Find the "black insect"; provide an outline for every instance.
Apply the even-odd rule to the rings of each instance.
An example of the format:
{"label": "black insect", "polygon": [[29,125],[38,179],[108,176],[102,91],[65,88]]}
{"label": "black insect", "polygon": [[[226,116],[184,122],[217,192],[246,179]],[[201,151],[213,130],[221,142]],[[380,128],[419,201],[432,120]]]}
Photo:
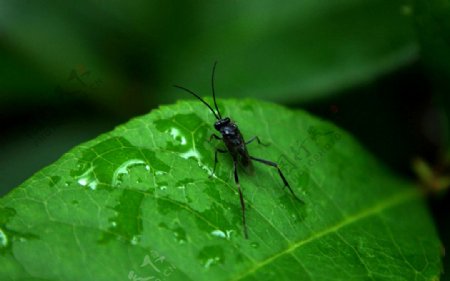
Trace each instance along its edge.
{"label": "black insect", "polygon": [[214,174],[218,160],[217,155],[220,153],[224,153],[229,152],[233,159],[234,177],[235,182],[238,188],[242,213],[242,220],[245,238],[248,238],[248,234],[246,222],[245,210],[245,203],[239,180],[237,169],[239,162],[246,168],[252,168],[252,160],[268,165],[277,169],[280,177],[285,187],[287,187],[296,200],[302,202],[295,194],[289,184],[279,167],[277,163],[263,159],[257,158],[249,154],[246,146],[256,140],[258,144],[265,145],[260,140],[258,136],[254,136],[250,140],[245,141],[237,125],[228,117],[222,117],[216,102],[214,82],[215,72],[217,62],[215,62],[213,67],[212,74],[211,83],[214,103],[216,111],[205,101],[200,96],[188,89],[180,86],[174,85],[174,87],[181,89],[193,95],[209,108],[216,118],[217,120],[214,125],[215,129],[220,132],[222,138],[213,133],[209,139],[210,142],[213,138],[223,141],[227,149],[216,148],[215,152],[213,174]]}

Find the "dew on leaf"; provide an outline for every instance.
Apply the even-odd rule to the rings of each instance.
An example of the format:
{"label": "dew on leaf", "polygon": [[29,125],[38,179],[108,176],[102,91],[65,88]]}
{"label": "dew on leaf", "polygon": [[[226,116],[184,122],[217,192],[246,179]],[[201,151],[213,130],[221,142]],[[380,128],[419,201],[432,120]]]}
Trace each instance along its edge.
{"label": "dew on leaf", "polygon": [[223,263],[225,258],[223,249],[219,246],[207,246],[202,249],[198,255],[198,258],[203,267],[207,269],[213,266],[218,265]]}
{"label": "dew on leaf", "polygon": [[218,230],[214,230],[211,232],[211,236],[212,234],[213,236],[229,240],[231,237],[231,233],[232,235],[233,230],[228,230],[224,231],[220,230],[216,229]]}
{"label": "dew on leaf", "polygon": [[130,241],[131,245],[137,245],[140,241],[140,237],[136,235],[134,235],[131,239]]}
{"label": "dew on leaf", "polygon": [[180,153],[179,156],[185,159],[193,158],[197,160],[199,167],[200,167],[206,171],[209,173],[207,174],[212,174],[212,169],[204,164],[203,163],[201,160],[202,157],[201,156],[197,149],[192,148],[186,152]]}
{"label": "dew on leaf", "polygon": [[173,139],[179,141],[181,145],[186,145],[187,141],[185,136],[181,134],[180,130],[178,128],[172,127],[169,132]]}
{"label": "dew on leaf", "polygon": [[155,121],[155,123],[157,130],[164,133],[175,127],[178,128],[183,128],[189,131],[194,131],[203,124],[206,123],[202,119],[195,114],[191,113],[187,114],[177,114],[170,118],[166,119],[159,119]]}
{"label": "dew on leaf", "polygon": [[177,241],[179,244],[183,244],[186,243],[186,234],[185,230],[180,227],[178,227],[173,230],[174,236]]}
{"label": "dew on leaf", "polygon": [[158,226],[161,228],[166,229],[170,231],[172,231],[175,240],[180,244],[185,244],[187,240],[186,231],[182,228],[179,226],[176,227],[172,229],[164,223],[160,223]]}
{"label": "dew on leaf", "polygon": [[92,190],[96,190],[98,183],[97,179],[95,177],[94,173],[93,173],[95,168],[96,167],[92,166],[91,167],[78,177],[77,176],[77,180],[78,184],[84,187],[88,187]]}
{"label": "dew on leaf", "polygon": [[90,187],[92,189],[100,187],[105,188],[111,188],[111,185],[120,185],[122,176],[130,173],[129,169],[136,165],[144,165],[148,172],[149,170],[169,172],[171,168],[158,158],[155,152],[150,150],[132,145],[128,140],[123,137],[112,137],[83,151],[82,156],[78,159],[77,169],[70,172],[71,176],[81,185]]}
{"label": "dew on leaf", "polygon": [[123,175],[128,175],[131,168],[135,166],[141,165],[145,165],[148,166],[144,160],[138,159],[131,159],[124,162],[114,171],[112,180],[111,184],[113,187],[116,186],[120,185],[122,178]]}
{"label": "dew on leaf", "polygon": [[211,232],[212,235],[217,237],[224,238],[226,237],[226,235],[223,231],[219,230],[215,230]]}
{"label": "dew on leaf", "polygon": [[6,247],[8,244],[8,238],[5,232],[0,228],[0,247]]}
{"label": "dew on leaf", "polygon": [[[180,157],[186,159],[193,158],[197,160],[199,166],[210,174],[212,173],[212,169],[207,166],[202,162],[202,158],[199,149],[203,147],[202,142],[193,142],[191,139],[192,137],[187,138],[186,135],[194,133],[194,139],[202,139],[203,135],[206,135],[206,131],[210,128],[210,124],[205,124],[205,122],[195,114],[178,114],[169,119],[161,119],[155,121],[156,128],[161,132],[165,133],[169,133],[176,142],[175,144],[172,142],[167,144],[166,149],[173,151],[178,153]],[[193,146],[188,146],[188,145],[191,141]]]}
{"label": "dew on leaf", "polygon": [[186,159],[192,158],[190,157],[197,159],[197,161],[199,161],[201,160],[201,156],[198,151],[194,149],[191,149],[186,152],[178,154],[183,158]]}
{"label": "dew on leaf", "polygon": [[136,239],[140,236],[143,228],[141,204],[144,199],[144,194],[140,192],[126,189],[123,189],[118,201],[114,209],[116,215],[110,218],[109,221],[110,227],[108,228],[108,232],[103,233],[103,235],[99,241],[103,243],[118,238],[125,241],[128,241],[133,244],[138,242]]}
{"label": "dew on leaf", "polygon": [[195,180],[191,178],[186,178],[184,179],[179,181],[175,183],[175,186],[179,187],[181,190],[181,187],[186,188],[187,185],[192,184]]}
{"label": "dew on leaf", "polygon": [[[141,122],[134,122],[75,149],[45,172],[45,180],[39,174],[3,199],[0,206],[13,206],[18,209],[18,217],[8,223],[9,215],[0,207],[0,256],[16,269],[17,259],[20,263],[13,276],[29,276],[28,269],[38,277],[63,276],[65,268],[78,268],[80,279],[89,279],[91,269],[107,270],[101,264],[111,267],[105,274],[126,277],[128,272],[133,272],[133,279],[155,275],[155,269],[138,267],[149,254],[162,274],[154,278],[168,279],[288,279],[315,276],[346,279],[350,276],[368,276],[360,261],[366,262],[371,268],[393,268],[398,276],[418,276],[431,279],[439,273],[441,263],[436,248],[439,242],[419,199],[419,192],[403,191],[394,177],[377,168],[372,159],[356,148],[343,142],[342,147],[336,147],[336,156],[331,148],[332,140],[311,131],[311,135],[323,151],[329,149],[331,161],[339,156],[343,161],[312,167],[295,167],[284,174],[298,191],[305,189],[312,203],[306,208],[299,206],[279,184],[243,176],[244,199],[257,204],[250,204],[249,225],[253,231],[248,241],[242,237],[241,219],[238,197],[232,197],[236,188],[231,177],[219,181],[209,179],[197,165],[198,158],[184,159],[178,155],[194,148],[212,169],[215,143],[204,147],[212,127],[204,122],[191,124],[194,119],[178,120],[174,117],[169,129],[176,125],[186,137],[186,145],[182,146],[180,141],[173,141],[170,134],[158,134],[151,122],[161,117],[172,116],[180,110],[191,110],[195,105],[187,102],[185,106],[173,106],[160,114],[152,113]],[[288,124],[302,137],[307,136],[306,127],[319,122],[298,112],[286,114],[281,110],[271,110],[272,106],[250,102],[262,113],[253,121],[244,122],[248,128],[254,126],[256,133],[279,138],[276,149],[265,150],[260,156],[276,161],[280,153],[289,154],[288,144],[297,141],[293,133],[284,134],[278,124]],[[68,181],[79,188],[64,190],[65,197],[47,201],[52,211],[68,202],[70,211],[64,221],[75,221],[87,226],[84,230],[50,220],[41,204],[36,204],[27,193],[49,188],[48,178],[58,173],[66,180],[66,173],[72,169],[77,169]],[[111,189],[110,184],[116,170],[124,163],[138,158],[149,164],[126,170],[129,176],[123,177],[122,188]],[[91,168],[98,183],[97,192],[86,192],[78,186],[79,177]],[[22,243],[13,249],[14,241],[31,241],[31,237],[9,230],[10,225],[15,231],[31,229],[43,234],[36,243]],[[368,238],[354,251],[335,238],[335,231],[343,235],[354,247],[359,236]],[[50,245],[53,255],[43,261],[36,258],[35,251]],[[294,258],[297,254],[309,257],[304,266],[287,269],[282,266],[297,264]],[[341,221],[336,218],[334,203],[343,209],[350,219]],[[161,139],[168,140],[180,150],[169,151],[160,145]],[[165,269],[171,266],[171,262],[184,267],[169,277]],[[238,119],[242,117],[239,102],[228,102]],[[83,250],[98,254],[95,260],[87,259],[91,267],[83,266],[86,262]],[[293,228],[292,220],[304,220],[303,208],[308,211],[308,221]],[[154,225],[162,221],[170,223],[170,230],[155,229]],[[117,135],[124,135],[135,143],[140,143],[158,152],[133,145]],[[163,180],[173,193],[158,192]],[[395,240],[384,239],[385,227],[389,227]],[[363,227],[366,223],[381,231],[373,234]],[[184,191],[195,201],[188,204],[182,201]],[[290,242],[307,241],[286,252]],[[152,186],[153,196],[140,189],[143,185]],[[14,254],[3,255],[5,242]],[[411,256],[408,250],[418,248],[420,254]],[[107,235],[102,244],[94,242],[103,235]],[[221,240],[231,236],[237,244]],[[268,247],[258,237],[268,237]],[[404,218],[404,214],[413,214],[413,221]],[[402,255],[399,246],[406,246],[406,255]],[[342,170],[343,180],[332,168]],[[220,164],[226,170],[231,167],[229,162]],[[385,219],[381,224],[378,214],[382,212]],[[381,253],[388,258],[387,262],[379,259]],[[180,183],[186,178],[195,184]],[[277,238],[284,233],[289,241]],[[89,176],[82,184],[89,187]],[[279,207],[278,197],[286,208]],[[135,184],[140,177],[144,184]],[[323,196],[324,192],[330,195],[331,200]],[[145,248],[131,245],[145,244]],[[72,257],[64,264],[64,257]],[[416,269],[424,269],[419,276]],[[391,200],[390,195],[400,196]],[[383,278],[374,274],[373,279]],[[211,193],[205,186],[215,190]],[[69,203],[81,205],[76,208]],[[181,225],[173,224],[177,219]],[[259,174],[265,174],[262,167]],[[405,187],[414,185],[405,183]]]}
{"label": "dew on leaf", "polygon": [[59,176],[52,176],[50,179],[50,181],[49,186],[52,187],[59,183],[61,179],[61,177]]}

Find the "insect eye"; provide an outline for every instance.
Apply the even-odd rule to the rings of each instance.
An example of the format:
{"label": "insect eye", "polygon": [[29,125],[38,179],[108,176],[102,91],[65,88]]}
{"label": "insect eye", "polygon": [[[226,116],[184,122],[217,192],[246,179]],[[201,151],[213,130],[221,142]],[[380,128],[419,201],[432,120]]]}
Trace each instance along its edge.
{"label": "insect eye", "polygon": [[214,126],[216,130],[220,130],[222,124],[220,122],[216,122],[214,125]]}

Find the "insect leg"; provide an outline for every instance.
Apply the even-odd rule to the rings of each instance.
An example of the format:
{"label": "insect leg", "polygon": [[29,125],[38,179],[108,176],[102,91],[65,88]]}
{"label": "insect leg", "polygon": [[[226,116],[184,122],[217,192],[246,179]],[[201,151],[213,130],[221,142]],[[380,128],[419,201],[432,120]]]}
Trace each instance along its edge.
{"label": "insect leg", "polygon": [[286,179],[282,172],[277,163],[263,159],[258,158],[251,156],[249,156],[251,159],[256,161],[273,167],[277,169],[280,176],[285,186],[288,187],[288,188],[290,192],[294,197],[298,201],[303,203],[303,201],[296,196]]}
{"label": "insect leg", "polygon": [[209,139],[209,141],[210,143],[213,138],[218,140],[222,140],[223,139],[215,134],[212,134]]}
{"label": "insect leg", "polygon": [[258,136],[255,136],[253,137],[245,143],[247,145],[251,143],[255,140],[257,140],[258,144],[265,146],[269,146],[269,144],[265,144],[261,142]]}
{"label": "insect leg", "polygon": [[218,152],[222,153],[226,153],[228,151],[223,149],[217,148],[215,151],[214,165],[212,173],[210,176],[210,177],[214,175],[216,168],[217,163],[218,161],[218,157],[217,159]]}
{"label": "insect leg", "polygon": [[237,169],[238,163],[235,159],[234,162],[234,175],[236,186],[237,184],[239,194],[241,207],[242,211],[242,219],[244,231],[244,236],[247,240],[248,238],[248,234],[246,222],[245,211],[245,204],[242,192],[239,181]]}

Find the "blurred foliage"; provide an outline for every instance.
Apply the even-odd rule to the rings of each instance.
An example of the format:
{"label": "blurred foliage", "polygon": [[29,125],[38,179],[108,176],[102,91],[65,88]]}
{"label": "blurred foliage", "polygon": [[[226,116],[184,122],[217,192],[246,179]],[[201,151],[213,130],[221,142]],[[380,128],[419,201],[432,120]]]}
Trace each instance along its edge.
{"label": "blurred foliage", "polygon": [[149,105],[170,102],[180,98],[182,94],[169,88],[175,82],[194,87],[204,95],[208,95],[210,70],[213,61],[219,60],[218,87],[223,97],[238,96],[263,98],[283,102],[312,100],[334,94],[339,90],[368,81],[414,60],[417,56],[417,45],[411,23],[410,8],[405,1],[367,1],[355,0],[322,2],[313,0],[293,1],[280,5],[272,0],[233,1],[184,2],[174,1],[141,1],[123,2],[79,1],[72,3],[56,1],[3,1],[0,10],[0,20],[3,36],[0,43],[2,63],[0,67],[2,90],[1,103],[17,100],[24,102],[47,102],[58,97],[57,86],[67,84],[71,73],[75,71],[80,76],[87,73],[99,84],[83,97],[121,112],[130,113],[143,112]]}
{"label": "blurred foliage", "polygon": [[430,70],[429,74],[435,82],[438,88],[446,91],[450,90],[450,82],[449,84],[450,75],[450,1],[446,0],[416,0],[415,11],[416,24],[422,49],[422,55],[425,62]]}
{"label": "blurred foliage", "polygon": [[449,126],[450,110],[450,39],[450,1],[446,0],[433,0],[429,1],[421,0],[416,0],[416,24],[422,49],[422,55],[425,63],[429,69],[428,74],[434,83],[434,90],[436,102],[443,115],[441,124],[443,132],[443,143],[446,147],[441,150],[444,155],[441,156],[441,161],[445,162],[446,166],[450,165],[450,130]]}
{"label": "blurred foliage", "polygon": [[[427,67],[427,75],[433,82],[434,103],[436,107],[441,134],[441,145],[439,150],[438,161],[432,164],[434,176],[440,176],[434,181],[441,181],[446,179],[450,174],[450,65],[450,0],[415,0],[415,20],[421,46],[421,54],[424,62]],[[450,222],[448,218],[450,199],[448,193],[445,197],[441,196],[440,200],[434,200],[432,207],[436,215],[444,245],[448,248],[450,244]],[[443,278],[450,281],[450,260],[447,254],[444,264],[444,269],[447,274]]]}

